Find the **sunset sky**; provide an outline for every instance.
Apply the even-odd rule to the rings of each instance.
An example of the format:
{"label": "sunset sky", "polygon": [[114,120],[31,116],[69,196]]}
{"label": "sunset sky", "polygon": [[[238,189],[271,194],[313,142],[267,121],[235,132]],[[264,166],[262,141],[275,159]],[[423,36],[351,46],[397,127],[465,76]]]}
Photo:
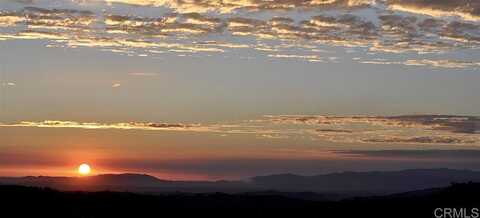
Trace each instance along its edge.
{"label": "sunset sky", "polygon": [[94,174],[131,172],[146,173],[166,179],[241,179],[259,175],[286,173],[308,175],[349,170],[360,171],[443,167],[480,170],[480,2],[474,0],[438,1],[416,0],[122,0],[1,0],[0,5],[0,176],[23,176],[27,175],[76,176],[76,167],[82,163],[90,163]]}

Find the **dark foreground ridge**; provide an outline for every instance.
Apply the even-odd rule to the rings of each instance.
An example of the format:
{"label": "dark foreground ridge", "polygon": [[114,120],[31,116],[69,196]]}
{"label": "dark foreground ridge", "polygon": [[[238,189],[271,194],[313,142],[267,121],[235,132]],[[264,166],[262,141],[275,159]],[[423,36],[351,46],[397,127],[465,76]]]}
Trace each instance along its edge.
{"label": "dark foreground ridge", "polygon": [[[40,188],[6,185],[0,186],[1,217],[56,217],[69,218],[142,217],[325,217],[329,218],[336,217],[434,217],[435,208],[454,208],[469,216],[473,218],[475,214],[472,209],[480,207],[480,183],[462,183],[443,188],[431,189],[377,197],[366,197],[337,201],[321,201],[305,200],[270,194],[257,194],[253,193],[233,194],[216,193],[206,194],[197,194],[175,193],[159,195],[148,195],[123,192],[62,192],[47,188]],[[438,216],[443,211],[437,211]]]}

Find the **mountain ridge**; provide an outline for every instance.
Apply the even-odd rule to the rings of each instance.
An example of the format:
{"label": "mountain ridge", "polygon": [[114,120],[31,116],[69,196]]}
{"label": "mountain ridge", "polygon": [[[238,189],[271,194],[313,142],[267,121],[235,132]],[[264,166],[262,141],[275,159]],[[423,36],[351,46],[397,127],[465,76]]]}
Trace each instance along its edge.
{"label": "mountain ridge", "polygon": [[36,176],[18,177],[0,177],[0,183],[5,184],[47,187],[68,191],[100,191],[104,190],[117,191],[125,191],[141,193],[158,193],[181,192],[203,193],[212,192],[238,193],[243,192],[264,192],[268,191],[296,193],[303,192],[319,193],[329,195],[339,195],[349,197],[357,196],[382,195],[448,186],[452,183],[469,182],[480,182],[480,171],[460,170],[444,168],[434,169],[411,169],[395,171],[343,172],[305,176],[288,173],[253,177],[246,181],[235,180],[229,181],[224,180],[210,181],[187,181],[165,180],[146,174],[127,173],[119,174],[104,174],[82,177],[60,177]]}

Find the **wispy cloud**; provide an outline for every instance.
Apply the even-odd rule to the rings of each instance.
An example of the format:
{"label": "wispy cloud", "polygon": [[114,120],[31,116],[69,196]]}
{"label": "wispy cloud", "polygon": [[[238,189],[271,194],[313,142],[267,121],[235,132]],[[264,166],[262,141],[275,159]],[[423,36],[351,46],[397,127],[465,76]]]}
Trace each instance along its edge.
{"label": "wispy cloud", "polygon": [[136,72],[132,72],[134,73],[130,73],[127,75],[134,76],[144,76],[148,77],[157,76],[160,74],[156,73],[152,73]]}
{"label": "wispy cloud", "polygon": [[1,83],[1,86],[16,86],[17,84],[13,82],[5,82]]}
{"label": "wispy cloud", "polygon": [[464,149],[462,150],[352,150],[340,151],[338,150],[333,152],[342,155],[358,157],[377,158],[394,159],[396,158],[401,159],[436,159],[441,160],[470,161],[480,161],[480,150],[475,150]]}
{"label": "wispy cloud", "polygon": [[23,121],[13,124],[0,124],[1,127],[27,127],[50,128],[70,128],[93,129],[110,129],[133,130],[158,130],[181,131],[203,131],[207,129],[198,124],[183,124],[157,123],[135,122],[111,123],[86,122],[64,121],[46,120],[41,122]]}
{"label": "wispy cloud", "polygon": [[210,0],[192,1],[170,0],[105,0],[106,2],[113,3],[119,3],[144,6],[165,7],[171,8],[176,12],[188,13],[195,12],[201,13],[214,12],[225,14],[243,10],[250,11],[277,10],[291,10],[296,8],[307,9],[323,9],[327,8],[334,9],[366,7],[374,1],[370,0],[304,0],[300,1],[296,0],[272,1],[268,0],[248,0],[244,1],[226,0]]}
{"label": "wispy cloud", "polygon": [[467,68],[476,67],[476,68],[480,67],[480,62],[467,61],[455,60],[434,60],[423,59],[419,60],[409,60],[404,63],[407,65],[411,65],[426,66],[433,67],[452,68]]}
{"label": "wispy cloud", "polygon": [[396,65],[419,66],[424,66],[434,68],[458,69],[476,69],[480,68],[480,62],[468,61],[459,60],[451,59],[439,59],[441,60],[435,59],[412,59],[404,61],[391,61],[384,59],[362,60],[358,59],[360,63],[370,64],[387,65]]}

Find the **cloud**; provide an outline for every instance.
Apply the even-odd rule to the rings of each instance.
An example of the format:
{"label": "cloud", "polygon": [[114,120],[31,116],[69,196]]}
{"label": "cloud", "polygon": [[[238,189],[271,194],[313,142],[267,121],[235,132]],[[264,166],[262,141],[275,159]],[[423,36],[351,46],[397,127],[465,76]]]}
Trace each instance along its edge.
{"label": "cloud", "polygon": [[160,74],[156,73],[151,73],[137,72],[133,72],[135,73],[130,73],[127,75],[134,76],[139,76],[144,77],[142,76],[148,77],[157,76]]}
{"label": "cloud", "polygon": [[480,161],[480,150],[463,149],[461,150],[360,150],[334,151],[335,154],[359,157],[375,158],[394,159],[433,159],[444,160],[467,161]]}
{"label": "cloud", "polygon": [[338,129],[317,129],[314,131],[325,133],[344,133],[348,134],[349,133],[353,133],[353,131],[352,130]]}
{"label": "cloud", "polygon": [[444,115],[405,115],[403,116],[399,116],[387,117],[388,120],[393,120],[399,123],[395,125],[406,126],[413,124],[418,124],[426,128],[437,130],[443,130],[452,132],[456,133],[479,134],[480,132],[480,118],[473,116],[466,116]]}
{"label": "cloud", "polygon": [[480,118],[472,116],[434,115],[415,115],[393,116],[317,116],[295,115],[279,115],[275,116],[267,116],[263,119],[251,121],[255,123],[262,123],[269,122],[281,126],[288,126],[295,125],[304,132],[313,135],[319,139],[336,142],[353,143],[373,143],[396,144],[474,144],[480,142]]}
{"label": "cloud", "polygon": [[379,138],[367,139],[366,139],[361,140],[365,142],[382,143],[405,143],[426,144],[471,144],[477,142],[473,140],[464,140],[460,138],[450,137],[439,137],[425,136],[421,136],[419,137],[396,137],[377,139]]}
{"label": "cloud", "polygon": [[367,7],[375,1],[371,0],[284,0],[280,1],[260,0],[244,0],[240,1],[234,0],[205,0],[193,1],[171,0],[104,0],[109,3],[118,3],[143,6],[166,7],[170,8],[176,12],[187,13],[195,12],[200,13],[214,12],[224,14],[232,13],[244,10],[245,11],[276,11],[280,10],[285,11],[296,9],[310,10],[317,9],[334,9],[357,8]]}
{"label": "cloud", "polygon": [[316,116],[294,115],[285,115],[271,116],[269,115],[265,118],[271,122],[278,123],[308,124],[311,125],[335,125],[358,124],[365,124],[374,126],[393,127],[420,128],[434,130],[443,130],[453,132],[475,134],[480,133],[480,118],[473,116],[445,115],[412,115],[390,116]]}
{"label": "cloud", "polygon": [[440,18],[448,16],[459,17],[466,20],[473,21],[480,21],[480,2],[473,0],[457,0],[453,1],[443,0],[436,1],[420,0],[387,0],[389,7],[389,9],[394,10],[403,11],[416,14],[420,14]]}
{"label": "cloud", "polygon": [[30,4],[34,3],[35,0],[6,0],[8,3],[8,1],[13,2],[21,3],[26,4]]}
{"label": "cloud", "polygon": [[389,65],[393,64],[395,65],[418,66],[424,66],[434,68],[457,69],[476,69],[480,68],[480,62],[449,59],[443,59],[439,60],[431,59],[412,59],[404,61],[390,61],[383,59],[376,59],[372,60],[361,60],[358,62],[368,64]]}
{"label": "cloud", "polygon": [[13,82],[5,82],[0,85],[4,86],[16,86],[17,84]]}
{"label": "cloud", "polygon": [[[478,3],[465,0],[454,3],[442,1],[398,0],[371,1],[367,0],[306,0],[268,1],[264,0],[234,1],[224,1],[210,0],[194,1],[116,0],[96,0],[96,7],[84,7],[92,10],[80,10],[75,5],[89,3],[76,2],[57,6],[62,8],[42,7],[33,2],[34,7],[25,7],[21,4],[14,10],[1,10],[0,15],[0,40],[44,40],[48,42],[48,47],[95,48],[123,55],[157,56],[169,53],[181,56],[196,54],[219,54],[244,49],[252,50],[258,56],[278,59],[305,60],[311,62],[342,62],[333,56],[334,52],[320,52],[333,47],[339,47],[362,53],[366,50],[371,54],[384,57],[384,53],[396,54],[383,61],[369,60],[359,60],[363,63],[372,64],[398,64],[421,67],[460,69],[478,69],[478,60],[459,60],[438,57],[434,59],[425,58],[422,54],[447,54],[461,50],[477,49],[480,44],[480,21],[459,16],[447,19],[443,16],[424,16],[420,11],[428,8],[462,14],[478,15]],[[110,4],[124,3],[124,7],[141,10],[131,5],[159,8],[155,16],[146,16],[141,13],[127,13],[112,10]],[[398,7],[417,9],[418,11],[406,13]],[[409,53],[409,60],[401,60],[401,53]],[[470,7],[464,7],[468,3]]]}
{"label": "cloud", "polygon": [[323,62],[324,60],[320,57],[317,55],[305,55],[287,54],[269,54],[268,57],[271,57],[285,59],[301,59],[306,60],[312,62]]}
{"label": "cloud", "polygon": [[50,128],[69,128],[92,129],[109,129],[132,130],[158,130],[181,131],[205,131],[208,129],[198,124],[183,124],[179,123],[175,124],[165,123],[139,122],[108,123],[88,122],[62,121],[49,120],[40,122],[26,121],[22,121],[18,123],[12,124],[0,124],[0,127],[27,127]]}
{"label": "cloud", "polygon": [[213,133],[223,136],[233,134],[251,136],[258,138],[281,140],[299,139],[314,140],[320,140],[339,143],[394,144],[392,145],[405,144],[472,145],[480,142],[480,118],[472,116],[434,115],[377,116],[323,116],[317,115],[313,116],[297,115],[277,115],[275,116],[266,116],[261,119],[240,121],[241,122],[226,122],[211,124],[177,124],[146,122],[130,122],[108,123],[64,121],[45,121],[41,122],[29,121],[7,124],[1,124],[0,127],[21,127],[54,128],[106,129],[135,130],[168,131],[179,131]]}

